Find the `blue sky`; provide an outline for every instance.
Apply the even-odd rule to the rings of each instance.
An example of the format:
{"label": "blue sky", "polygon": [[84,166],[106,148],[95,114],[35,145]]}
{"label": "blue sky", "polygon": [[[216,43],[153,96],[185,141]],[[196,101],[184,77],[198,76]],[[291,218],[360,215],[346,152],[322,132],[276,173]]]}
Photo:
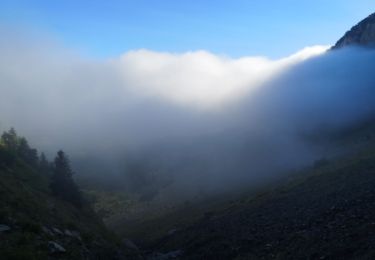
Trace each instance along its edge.
{"label": "blue sky", "polygon": [[259,55],[277,58],[290,54],[304,47],[319,44],[333,44],[351,26],[375,11],[375,0],[316,0],[312,1],[294,0],[273,1],[267,0],[218,0],[214,1],[192,0],[187,1],[167,0],[113,0],[109,1],[87,0],[67,0],[61,1],[43,0],[0,0],[0,21],[3,25],[20,27],[26,30],[39,31],[50,35],[69,47],[77,49],[89,55],[102,58],[113,57],[130,50],[144,48],[157,51],[180,52],[203,49],[214,53],[227,55],[233,57]]}

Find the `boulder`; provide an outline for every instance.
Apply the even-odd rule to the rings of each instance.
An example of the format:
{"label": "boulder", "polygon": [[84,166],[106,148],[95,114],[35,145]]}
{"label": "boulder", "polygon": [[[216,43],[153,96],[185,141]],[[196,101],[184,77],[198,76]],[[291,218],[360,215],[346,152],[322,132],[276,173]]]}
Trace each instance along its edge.
{"label": "boulder", "polygon": [[182,254],[183,253],[182,250],[174,250],[176,251],[172,251],[165,253],[157,253],[150,257],[150,259],[155,260],[164,260],[175,259],[179,258]]}
{"label": "boulder", "polygon": [[63,232],[57,228],[53,227],[52,230],[53,232],[59,235],[63,235]]}
{"label": "boulder", "polygon": [[70,236],[72,237],[73,235],[71,231],[69,230],[65,230],[64,233],[65,235]]}
{"label": "boulder", "polygon": [[52,229],[47,228],[49,227],[43,226],[42,227],[42,231],[50,236],[54,236],[54,233],[50,230]]}
{"label": "boulder", "polygon": [[62,246],[61,245],[54,241],[49,241],[48,243],[48,247],[49,251],[51,254],[64,253],[66,252],[66,249]]}
{"label": "boulder", "polygon": [[133,250],[139,251],[139,249],[137,245],[129,239],[125,238],[122,241],[125,247],[126,247]]}

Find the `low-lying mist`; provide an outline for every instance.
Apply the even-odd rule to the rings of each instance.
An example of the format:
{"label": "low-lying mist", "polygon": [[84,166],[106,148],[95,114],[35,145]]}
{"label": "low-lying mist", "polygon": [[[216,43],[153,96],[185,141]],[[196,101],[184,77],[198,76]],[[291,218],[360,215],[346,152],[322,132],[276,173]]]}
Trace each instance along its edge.
{"label": "low-lying mist", "polygon": [[183,54],[161,53],[145,50],[131,51],[118,58],[103,61],[85,57],[48,40],[18,34],[3,30],[0,42],[0,126],[3,130],[13,126],[35,146],[48,153],[51,159],[56,149],[64,149],[69,155],[76,169],[80,174],[111,183],[115,187],[147,193],[152,197],[162,190],[182,194],[205,194],[257,183],[291,169],[310,164],[315,160],[332,153],[334,149],[326,144],[314,142],[311,137],[321,133],[343,129],[372,117],[375,110],[375,77],[373,73],[375,62],[375,50],[352,48],[325,52],[327,47],[318,46],[307,48],[284,59],[272,60],[262,57],[248,57],[233,59],[203,51],[188,52]]}

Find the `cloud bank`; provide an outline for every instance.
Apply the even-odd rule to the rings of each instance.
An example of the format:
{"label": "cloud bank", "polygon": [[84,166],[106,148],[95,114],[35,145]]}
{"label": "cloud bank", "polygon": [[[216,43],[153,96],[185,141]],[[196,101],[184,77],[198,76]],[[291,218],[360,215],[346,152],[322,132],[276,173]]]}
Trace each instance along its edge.
{"label": "cloud bank", "polygon": [[264,57],[244,57],[236,59],[215,55],[206,51],[189,52],[180,54],[164,53],[160,53],[147,50],[130,51],[121,57],[118,65],[126,86],[129,86],[139,93],[154,96],[161,97],[177,104],[203,108],[214,108],[217,106],[225,106],[228,102],[233,101],[242,96],[255,89],[291,66],[296,64],[302,61],[325,52],[328,46],[313,46],[304,49],[288,57],[277,60],[271,60]]}
{"label": "cloud bank", "polygon": [[370,50],[350,49],[325,53],[327,46],[310,47],[283,59],[273,60],[262,57],[246,57],[235,59],[202,51],[182,53],[162,53],[145,50],[129,51],[120,57],[104,61],[87,58],[47,40],[17,36],[4,31],[0,43],[0,127],[4,129],[13,126],[36,146],[47,152],[51,152],[61,148],[66,150],[82,171],[105,175],[111,173],[120,174],[134,170],[134,162],[140,161],[144,171],[162,173],[169,176],[177,186],[207,191],[255,182],[267,176],[309,163],[322,155],[323,148],[306,140],[305,136],[346,127],[373,115],[375,94],[373,88],[375,81],[372,71],[375,59],[375,52]]}
{"label": "cloud bank", "polygon": [[[204,111],[211,112],[227,105],[257,88],[263,83],[290,67],[312,56],[320,54],[327,48],[323,46],[307,48],[289,57],[274,61],[261,57],[247,57],[236,59],[219,56],[203,51],[191,52],[182,54],[160,53],[145,50],[131,51],[116,59],[101,61],[85,58],[48,40],[12,33],[6,30],[0,44],[0,77],[2,93],[0,97],[1,121],[2,127],[6,128],[12,125],[31,136],[35,141],[45,149],[53,146],[66,144],[71,140],[76,144],[76,138],[80,139],[82,144],[88,145],[103,133],[102,127],[107,126],[109,131],[106,149],[119,142],[111,137],[121,135],[122,142],[129,143],[156,138],[159,133],[162,139],[164,130],[178,135],[180,126],[173,129],[173,125],[187,125],[182,122],[173,122],[174,118],[178,121],[186,121]],[[148,133],[150,127],[154,128],[155,133]],[[138,137],[139,133],[143,133],[142,138]],[[187,119],[182,120],[181,114]]]}

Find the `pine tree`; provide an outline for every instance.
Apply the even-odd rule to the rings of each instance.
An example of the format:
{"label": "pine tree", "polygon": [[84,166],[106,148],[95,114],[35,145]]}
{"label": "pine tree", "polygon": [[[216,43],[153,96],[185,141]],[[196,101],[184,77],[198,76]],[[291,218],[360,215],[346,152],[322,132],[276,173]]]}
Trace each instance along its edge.
{"label": "pine tree", "polygon": [[8,167],[12,165],[13,165],[16,160],[17,144],[18,138],[14,128],[11,128],[7,133],[6,131],[1,135],[0,142],[0,167]]}
{"label": "pine tree", "polygon": [[47,159],[44,153],[42,152],[40,156],[39,164],[39,168],[42,173],[48,175],[46,174],[50,174],[52,170],[52,169],[51,165],[52,166],[48,160]]}
{"label": "pine tree", "polygon": [[18,143],[18,137],[16,132],[14,128],[12,127],[8,132],[4,132],[1,137],[2,144],[6,147],[5,148],[12,152],[16,152],[17,151]]}
{"label": "pine tree", "polygon": [[63,151],[59,150],[54,161],[53,173],[50,187],[54,195],[79,207],[82,205],[82,200],[80,192],[78,188],[74,182],[72,176],[73,176],[73,172],[71,169],[69,160]]}
{"label": "pine tree", "polygon": [[34,149],[30,148],[30,147],[27,140],[23,137],[20,137],[18,141],[17,152],[18,156],[22,159],[27,163],[35,167],[38,165],[39,158],[38,157],[38,153],[36,149]]}

